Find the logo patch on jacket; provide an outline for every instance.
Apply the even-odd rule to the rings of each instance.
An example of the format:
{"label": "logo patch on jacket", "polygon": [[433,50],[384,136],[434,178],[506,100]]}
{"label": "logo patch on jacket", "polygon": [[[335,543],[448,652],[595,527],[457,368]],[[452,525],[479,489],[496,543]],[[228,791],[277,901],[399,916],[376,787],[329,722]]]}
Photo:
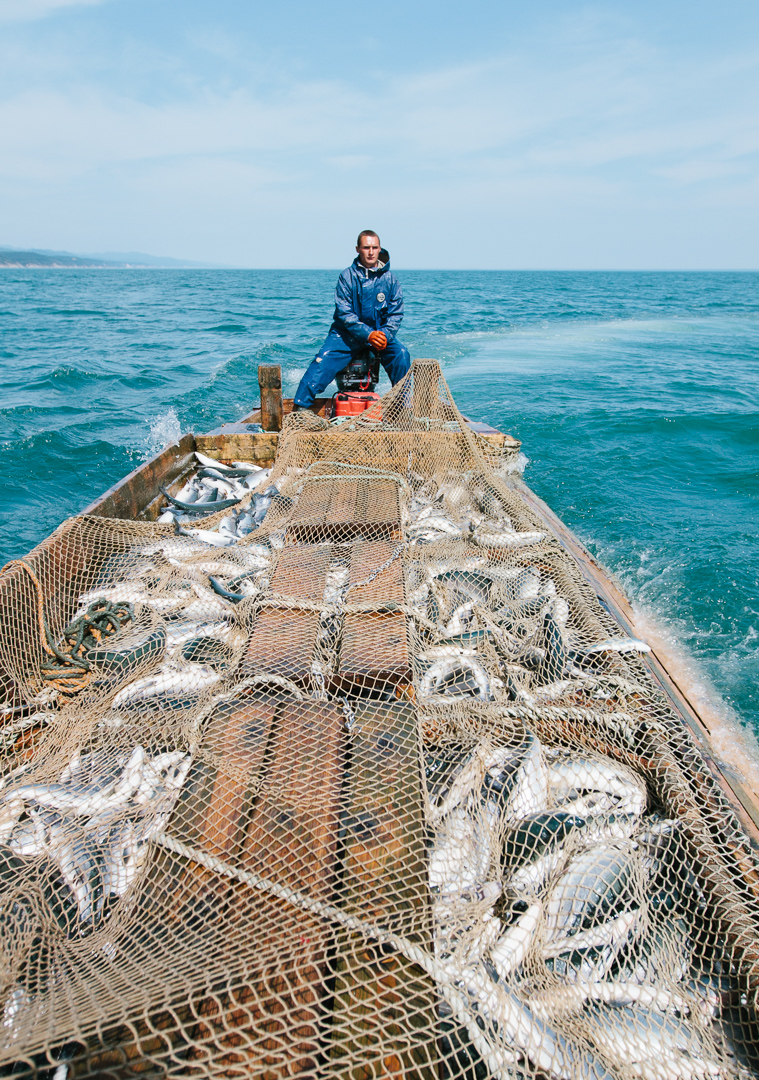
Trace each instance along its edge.
{"label": "logo patch on jacket", "polygon": [[380,302],[384,302],[386,298],[384,293],[380,292],[377,296],[377,300]]}

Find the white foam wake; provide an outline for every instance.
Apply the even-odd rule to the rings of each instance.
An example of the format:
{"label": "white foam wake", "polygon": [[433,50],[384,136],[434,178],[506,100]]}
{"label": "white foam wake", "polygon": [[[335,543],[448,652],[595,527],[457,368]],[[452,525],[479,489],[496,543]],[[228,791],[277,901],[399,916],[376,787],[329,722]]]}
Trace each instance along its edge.
{"label": "white foam wake", "polygon": [[170,407],[165,413],[146,421],[150,426],[146,457],[154,455],[180,439],[182,432],[181,424],[174,408]]}
{"label": "white foam wake", "polygon": [[712,751],[718,760],[737,773],[759,802],[759,742],[753,731],[741,724],[737,716],[713,686],[697,660],[683,650],[676,637],[650,613],[633,604],[635,634],[650,644],[678,688],[700,717],[707,730]]}

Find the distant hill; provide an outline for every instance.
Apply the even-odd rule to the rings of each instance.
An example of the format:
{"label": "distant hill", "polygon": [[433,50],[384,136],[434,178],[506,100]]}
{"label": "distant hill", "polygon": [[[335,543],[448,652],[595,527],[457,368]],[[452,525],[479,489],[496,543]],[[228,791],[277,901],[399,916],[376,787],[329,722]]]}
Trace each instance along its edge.
{"label": "distant hill", "polygon": [[117,253],[113,252],[75,255],[69,252],[40,249],[20,250],[0,245],[0,268],[101,268],[105,269],[122,268],[218,268],[211,264],[186,261],[165,257],[157,257],[137,252]]}

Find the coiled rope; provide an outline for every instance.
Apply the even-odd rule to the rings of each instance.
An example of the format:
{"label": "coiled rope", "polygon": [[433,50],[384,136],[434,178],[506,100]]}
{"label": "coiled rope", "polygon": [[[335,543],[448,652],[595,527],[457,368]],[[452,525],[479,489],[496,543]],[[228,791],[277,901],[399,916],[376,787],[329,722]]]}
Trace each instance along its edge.
{"label": "coiled rope", "polygon": [[14,567],[21,567],[31,579],[36,592],[36,609],[40,643],[47,658],[43,659],[40,671],[42,678],[50,685],[64,694],[78,693],[88,685],[94,672],[92,662],[86,659],[85,653],[102,644],[107,637],[112,635],[134,618],[133,604],[122,601],[112,602],[103,597],[97,599],[90,604],[85,612],[76,617],[63,632],[62,641],[65,648],[58,645],[46,619],[43,588],[35,572],[23,559],[7,562],[0,574]]}

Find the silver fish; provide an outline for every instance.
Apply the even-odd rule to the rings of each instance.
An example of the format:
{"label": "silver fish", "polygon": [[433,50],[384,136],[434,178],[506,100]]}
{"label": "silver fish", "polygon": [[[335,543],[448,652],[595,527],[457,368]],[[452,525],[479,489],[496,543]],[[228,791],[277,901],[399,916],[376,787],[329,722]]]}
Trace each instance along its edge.
{"label": "silver fish", "polygon": [[493,981],[483,966],[465,969],[459,975],[459,982],[464,985],[480,1012],[496,1025],[506,1045],[516,1047],[526,1055],[534,1067],[556,1080],[571,1080],[579,1076],[592,1080],[614,1080],[608,1070],[592,1053],[582,1050],[533,1013],[505,983]]}
{"label": "silver fish", "polygon": [[187,694],[196,694],[218,681],[221,675],[210,668],[199,664],[188,664],[179,667],[175,661],[165,665],[152,675],[135,681],[117,693],[113,700],[113,707],[117,709],[130,701],[141,700],[173,692],[183,692]]}
{"label": "silver fish", "polygon": [[724,1079],[725,1073],[721,1066],[710,1058],[694,1028],[684,1021],[649,1010],[622,1006],[610,1008],[595,1004],[586,1014],[588,1026],[594,1042],[604,1054],[623,1066],[629,1067],[645,1080],[704,1080],[708,1077]]}
{"label": "silver fish", "polygon": [[539,903],[532,903],[500,937],[490,950],[490,958],[501,980],[506,979],[520,967],[534,938],[540,922],[543,906]]}
{"label": "silver fish", "polygon": [[551,890],[546,907],[547,940],[553,940],[589,926],[598,916],[611,914],[628,892],[629,886],[633,882],[636,868],[640,869],[640,864],[636,862],[635,846],[629,841],[613,841],[596,845],[592,850],[582,852],[570,861],[567,868]]}
{"label": "silver fish", "polygon": [[650,653],[651,649],[649,645],[641,640],[627,637],[621,638],[610,638],[600,642],[581,650],[582,655],[588,656],[606,652],[628,653],[633,652],[646,653]]}
{"label": "silver fish", "polygon": [[642,927],[641,912],[639,908],[633,908],[604,923],[585,931],[581,931],[551,941],[544,945],[542,954],[545,959],[556,957],[573,951],[593,948],[602,949],[608,946],[618,951],[636,937]]}
{"label": "silver fish", "polygon": [[504,810],[504,822],[508,825],[513,825],[532,814],[540,813],[546,810],[548,805],[548,773],[541,745],[533,735],[528,733],[526,741],[526,748],[513,790]]}
{"label": "silver fish", "polygon": [[443,820],[438,828],[429,858],[429,881],[431,890],[443,894],[472,889],[487,878],[492,856],[491,845],[491,831],[496,824],[492,810],[478,820],[462,807],[456,807]]}

